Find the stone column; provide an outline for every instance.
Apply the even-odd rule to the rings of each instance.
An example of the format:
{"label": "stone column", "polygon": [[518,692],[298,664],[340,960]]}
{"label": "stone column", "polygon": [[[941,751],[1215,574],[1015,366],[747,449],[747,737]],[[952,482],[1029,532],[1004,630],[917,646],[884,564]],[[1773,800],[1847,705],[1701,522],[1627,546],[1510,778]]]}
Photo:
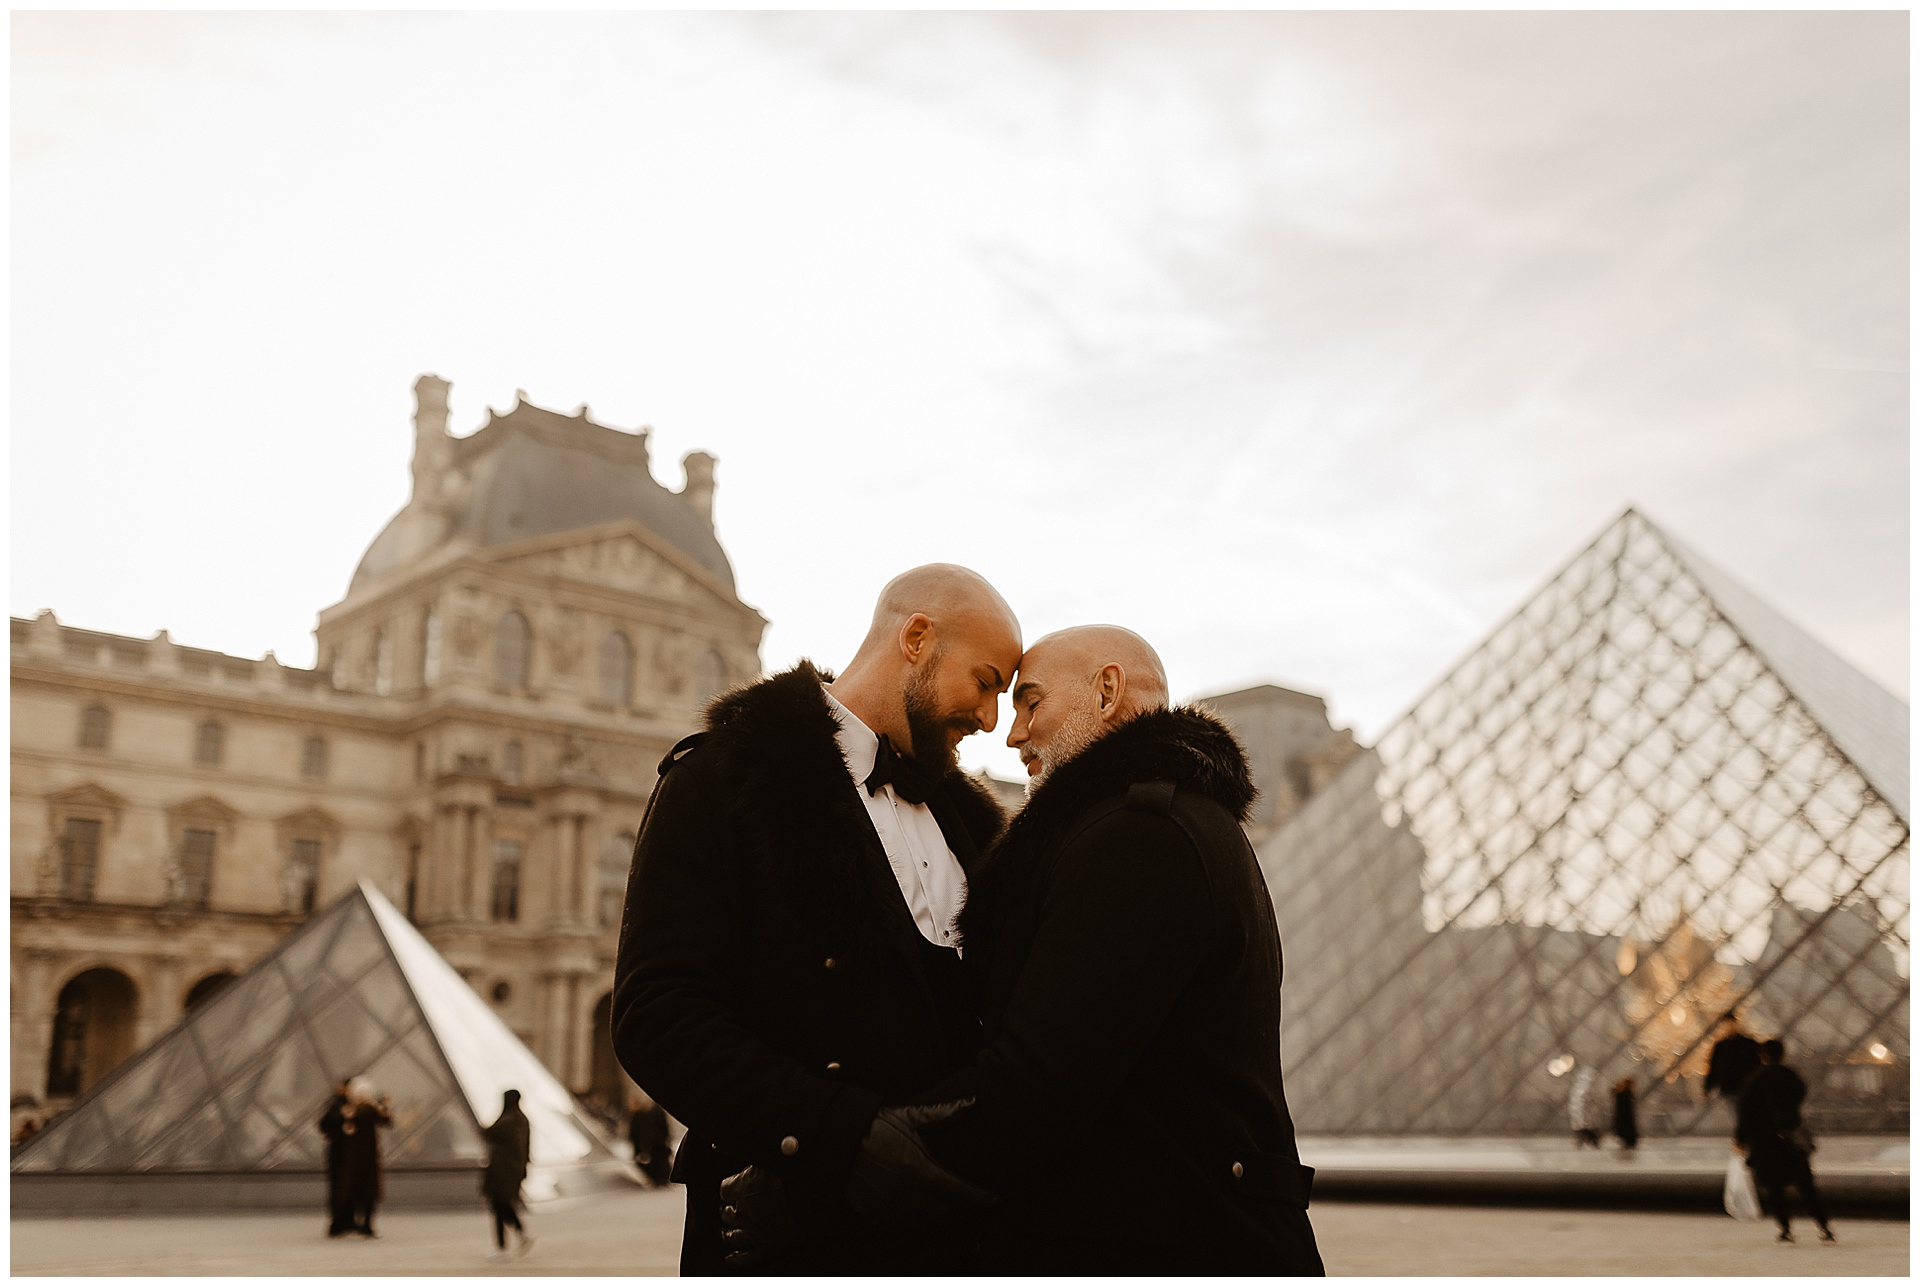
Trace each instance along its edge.
{"label": "stone column", "polygon": [[180,1018],[184,1010],[182,985],[184,961],[174,955],[155,958],[147,986],[141,989],[134,1031],[133,1052],[142,1050]]}
{"label": "stone column", "polygon": [[12,1095],[30,1095],[37,1103],[45,1100],[47,1070],[55,1021],[57,995],[53,988],[59,956],[54,950],[28,947],[24,953],[26,962],[18,998],[19,1011],[14,1017],[14,1042],[12,1054]]}
{"label": "stone column", "polygon": [[569,847],[567,837],[569,818],[565,813],[549,814],[545,834],[546,866],[550,876],[550,900],[549,921],[556,925],[563,925],[570,919],[568,910],[571,905]]}
{"label": "stone column", "polygon": [[576,818],[574,856],[576,879],[575,885],[576,897],[575,904],[576,922],[584,926],[595,925],[595,908],[598,894],[597,863],[599,829],[597,815],[583,814]]}
{"label": "stone column", "polygon": [[[493,815],[490,809],[475,807],[475,846],[477,879],[474,916],[482,922],[491,919],[491,896],[493,861]],[[524,892],[526,854],[522,854],[523,871],[521,879]]]}
{"label": "stone column", "polygon": [[576,1093],[584,1093],[588,1088],[586,1084],[590,1078],[591,1051],[584,1044],[590,1026],[581,1013],[584,975],[578,971],[569,973],[566,1000],[567,1032],[567,1071],[562,1077],[563,1084]]}
{"label": "stone column", "polygon": [[461,808],[461,858],[455,915],[461,919],[471,920],[475,914],[474,888],[477,877],[476,820],[477,808],[470,805]]}
{"label": "stone column", "polygon": [[453,906],[453,876],[458,868],[458,811],[455,806],[443,802],[436,805],[432,830],[426,852],[427,867],[423,877],[424,890],[423,899],[427,920],[440,921],[451,915]]}
{"label": "stone column", "polygon": [[541,975],[540,980],[543,992],[543,1029],[539,1035],[539,1056],[547,1067],[565,1084],[564,1069],[566,1045],[566,976],[563,972],[553,971]]}

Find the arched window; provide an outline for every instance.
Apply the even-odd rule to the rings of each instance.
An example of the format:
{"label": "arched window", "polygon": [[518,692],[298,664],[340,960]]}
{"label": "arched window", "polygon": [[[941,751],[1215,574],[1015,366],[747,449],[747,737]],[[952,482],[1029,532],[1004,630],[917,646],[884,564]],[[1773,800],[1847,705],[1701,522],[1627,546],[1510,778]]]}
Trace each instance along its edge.
{"label": "arched window", "polygon": [[525,616],[514,610],[510,610],[500,618],[496,628],[494,669],[496,682],[512,691],[524,691],[528,682],[530,643],[530,626]]}
{"label": "arched window", "polygon": [[607,635],[600,650],[599,673],[599,695],[602,700],[623,707],[629,704],[632,695],[633,647],[626,634],[616,630]]}
{"label": "arched window", "polygon": [[107,749],[112,717],[104,706],[92,705],[83,710],[79,730],[79,747],[87,749]]}
{"label": "arched window", "polygon": [[208,719],[199,726],[195,737],[194,756],[195,762],[204,765],[218,765],[222,760],[224,748],[224,729],[217,720]]}
{"label": "arched window", "polygon": [[425,615],[422,632],[421,681],[423,686],[431,686],[437,683],[440,675],[441,659],[441,617],[436,609],[429,609]]}
{"label": "arched window", "polygon": [[375,634],[374,647],[374,684],[376,693],[383,696],[391,694],[393,686],[393,643],[389,634],[383,630]]}
{"label": "arched window", "polygon": [[518,784],[522,779],[524,772],[524,757],[522,745],[518,740],[510,740],[505,745],[502,752],[501,779],[509,784]]}
{"label": "arched window", "polygon": [[228,971],[217,971],[196,982],[185,997],[184,1009],[190,1013],[212,999],[233,982],[236,976]]}
{"label": "arched window", "polygon": [[697,700],[704,703],[723,690],[728,682],[725,662],[718,650],[709,647],[698,660],[695,678],[695,694]]}
{"label": "arched window", "polygon": [[110,968],[94,968],[75,977],[63,987],[56,1001],[53,1040],[49,1051],[47,1092],[49,1096],[69,1096],[84,1093],[133,1053],[137,991],[125,974]]}
{"label": "arched window", "polygon": [[324,779],[327,775],[328,765],[327,744],[322,737],[315,735],[305,739],[302,746],[301,761],[301,775],[305,778],[316,780]]}

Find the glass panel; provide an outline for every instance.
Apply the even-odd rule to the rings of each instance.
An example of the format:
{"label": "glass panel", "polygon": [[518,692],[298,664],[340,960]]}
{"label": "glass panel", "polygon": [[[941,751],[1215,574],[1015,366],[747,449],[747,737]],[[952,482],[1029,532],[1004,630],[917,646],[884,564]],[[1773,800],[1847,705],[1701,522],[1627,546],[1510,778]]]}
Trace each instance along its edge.
{"label": "glass panel", "polygon": [[292,1003],[284,980],[276,970],[253,972],[223,990],[197,1012],[192,1026],[208,1066],[216,1078],[223,1078],[257,1056],[261,1050],[285,1040],[290,1027],[296,1026]]}
{"label": "glass panel", "polygon": [[356,981],[353,991],[356,999],[393,1036],[401,1036],[420,1022],[419,1012],[396,965],[389,960],[383,960]]}
{"label": "glass panel", "polygon": [[[1644,1125],[1665,1132],[1724,1131],[1724,1108],[1708,1121],[1699,1082],[1726,1013],[1762,1036],[1779,1035],[1816,1092],[1807,1110],[1829,1130],[1905,1130],[1909,951],[1907,823],[1862,774],[1894,753],[1874,728],[1906,723],[1905,706],[1880,692],[1880,711],[1831,727],[1816,720],[1807,695],[1834,683],[1798,654],[1800,687],[1749,647],[1749,621],[1770,610],[1719,598],[1742,593],[1630,513],[1272,835],[1259,852],[1281,926],[1287,966],[1282,1051],[1298,1128],[1304,1132],[1528,1133],[1563,1129],[1575,1067],[1603,1092],[1622,1077],[1635,1079]],[[1798,628],[1762,621],[1768,640]]]}
{"label": "glass panel", "polygon": [[336,1071],[338,1076],[359,1076],[391,1042],[386,1030],[347,994],[343,993],[308,1020],[308,1029],[317,1047],[321,1068]]}
{"label": "glass panel", "polygon": [[[218,1106],[209,1100],[169,1135],[163,1169],[188,1171],[236,1169],[240,1162],[229,1137],[229,1127]],[[150,1158],[141,1169],[157,1169]]]}
{"label": "glass panel", "polygon": [[[450,1106],[462,1110],[457,1087],[450,1080],[426,1030],[422,1028],[407,1040],[389,1049],[364,1075],[377,1091],[391,1096],[393,1127],[382,1143],[389,1157],[403,1156],[420,1161],[440,1161],[485,1155],[466,1111],[458,1115],[468,1123],[464,1132],[445,1136],[446,1148],[476,1150],[429,1155],[426,1129]],[[440,1140],[444,1133],[435,1133],[434,1140]]]}
{"label": "glass panel", "polygon": [[310,922],[290,937],[279,951],[275,962],[282,975],[298,993],[313,977],[321,959],[332,945],[334,939],[355,917],[358,899],[348,898],[334,907],[333,913]]}
{"label": "glass panel", "polygon": [[386,958],[387,954],[375,927],[355,900],[351,905],[354,913],[331,945],[324,962],[326,970],[341,983],[352,983],[361,972],[375,961]]}

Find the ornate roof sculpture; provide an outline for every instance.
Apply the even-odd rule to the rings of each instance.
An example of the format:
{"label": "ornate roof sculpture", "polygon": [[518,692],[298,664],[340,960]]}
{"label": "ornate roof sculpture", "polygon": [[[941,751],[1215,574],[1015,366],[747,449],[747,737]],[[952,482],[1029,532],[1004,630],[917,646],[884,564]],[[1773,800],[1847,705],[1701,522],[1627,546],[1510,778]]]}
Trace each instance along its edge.
{"label": "ornate roof sculpture", "polygon": [[635,520],[687,558],[730,596],[734,590],[733,573],[712,526],[713,457],[701,451],[684,457],[685,482],[680,492],[670,492],[651,477],[647,430],[623,431],[593,422],[585,405],[568,415],[527,403],[523,393],[506,413],[490,411],[479,430],[458,439],[447,434],[449,382],[425,374],[417,380],[412,496],[369,546],[353,576],[349,597],[455,541],[491,547],[623,519]]}
{"label": "ornate roof sculpture", "polygon": [[1505,1134],[1563,1130],[1573,1067],[1636,1081],[1644,1130],[1679,1133],[1726,1130],[1724,1110],[1703,1108],[1698,1077],[1728,1011],[1761,1036],[1779,1036],[1812,1088],[1808,1113],[1816,1129],[1906,1130],[1910,960],[1907,706],[1636,512],[1628,510],[1260,848],[1288,955],[1282,1054],[1299,1129],[1314,1133]]}
{"label": "ornate roof sculpture", "polygon": [[[364,881],[286,938],[272,953],[95,1087],[20,1150],[11,1163],[16,1207],[33,1178],[97,1174],[160,1182],[183,1177],[320,1175],[325,1169],[325,1142],[315,1126],[340,1078],[359,1076],[392,1099],[393,1124],[380,1142],[388,1173],[456,1170],[462,1177],[453,1191],[464,1197],[487,1153],[480,1129],[499,1114],[505,1089],[518,1089],[532,1128],[527,1197],[536,1200],[615,1182],[629,1171],[575,1106],[571,1095],[386,898]],[[219,1200],[247,1206],[269,1191],[240,1184]],[[149,1194],[138,1206],[176,1205]]]}

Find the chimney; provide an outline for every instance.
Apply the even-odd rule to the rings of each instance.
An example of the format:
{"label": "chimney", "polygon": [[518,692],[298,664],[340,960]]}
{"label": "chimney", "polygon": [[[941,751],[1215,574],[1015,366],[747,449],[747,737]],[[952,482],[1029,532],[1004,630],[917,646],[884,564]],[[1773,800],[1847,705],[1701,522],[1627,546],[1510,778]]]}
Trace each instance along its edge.
{"label": "chimney", "polygon": [[715,457],[703,451],[693,451],[682,458],[685,481],[679,494],[705,519],[711,524],[714,487]]}
{"label": "chimney", "polygon": [[413,492],[416,497],[424,496],[429,489],[422,483],[443,469],[447,454],[448,395],[451,387],[450,383],[433,374],[421,374],[413,387],[416,400],[414,419],[414,451],[412,461]]}

